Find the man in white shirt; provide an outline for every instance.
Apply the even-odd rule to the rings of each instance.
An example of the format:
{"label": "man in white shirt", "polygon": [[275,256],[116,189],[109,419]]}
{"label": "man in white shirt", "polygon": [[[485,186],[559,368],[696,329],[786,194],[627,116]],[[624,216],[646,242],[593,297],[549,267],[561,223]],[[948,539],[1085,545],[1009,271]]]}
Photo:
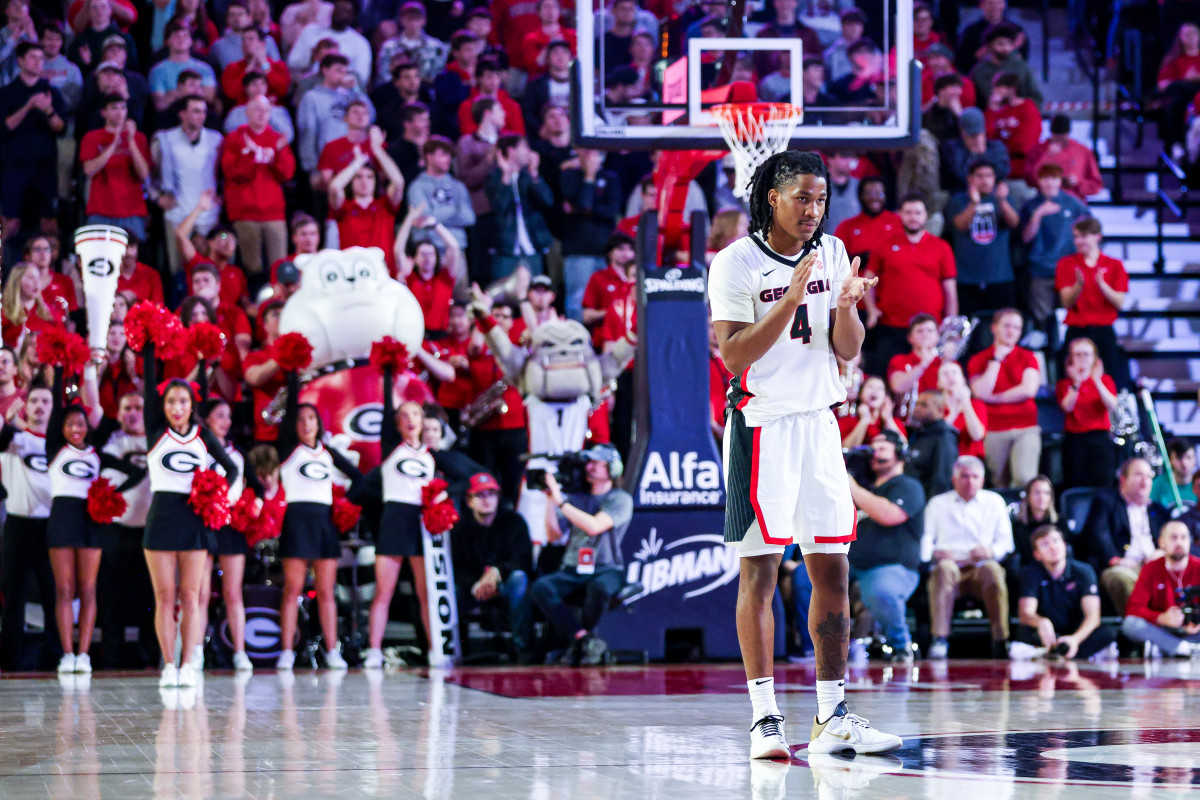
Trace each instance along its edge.
{"label": "man in white shirt", "polygon": [[948,650],[948,639],[955,600],[959,596],[973,597],[984,603],[991,626],[994,656],[1005,657],[1009,628],[1009,603],[1004,569],[999,562],[1014,549],[1012,529],[1005,501],[998,493],[982,489],[985,471],[983,461],[973,456],[962,456],[955,461],[952,477],[954,490],[933,497],[926,506],[924,535],[921,542],[921,559],[932,564],[929,576],[929,596],[933,640],[928,655],[929,659],[946,659]]}
{"label": "man in white shirt", "polygon": [[335,0],[329,27],[325,27],[316,22],[309,23],[301,32],[288,56],[287,65],[295,77],[301,75],[312,66],[312,53],[318,42],[329,38],[338,44],[338,52],[348,58],[350,70],[357,76],[360,87],[369,87],[372,68],[371,48],[369,42],[355,28],[358,12],[357,5],[354,0]]}

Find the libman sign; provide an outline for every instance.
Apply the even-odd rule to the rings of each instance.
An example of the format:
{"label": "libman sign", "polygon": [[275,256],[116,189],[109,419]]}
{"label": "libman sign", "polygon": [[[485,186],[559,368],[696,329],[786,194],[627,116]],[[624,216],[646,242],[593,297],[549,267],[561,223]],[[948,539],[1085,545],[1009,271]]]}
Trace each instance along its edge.
{"label": "libman sign", "polygon": [[639,599],[667,590],[680,591],[680,599],[685,601],[708,594],[736,580],[739,570],[737,549],[724,544],[722,532],[693,534],[669,541],[659,536],[656,528],[651,528],[648,535],[640,541],[640,546],[627,566],[627,583],[641,583],[645,590],[639,595]]}

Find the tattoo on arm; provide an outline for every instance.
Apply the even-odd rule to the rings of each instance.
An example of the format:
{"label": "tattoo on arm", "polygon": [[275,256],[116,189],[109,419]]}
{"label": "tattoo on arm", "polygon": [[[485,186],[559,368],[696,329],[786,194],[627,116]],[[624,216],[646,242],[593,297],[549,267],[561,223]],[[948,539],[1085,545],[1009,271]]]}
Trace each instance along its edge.
{"label": "tattoo on arm", "polygon": [[845,676],[850,622],[846,614],[829,612],[824,619],[816,622],[814,633],[815,647],[817,658],[817,680],[842,680]]}

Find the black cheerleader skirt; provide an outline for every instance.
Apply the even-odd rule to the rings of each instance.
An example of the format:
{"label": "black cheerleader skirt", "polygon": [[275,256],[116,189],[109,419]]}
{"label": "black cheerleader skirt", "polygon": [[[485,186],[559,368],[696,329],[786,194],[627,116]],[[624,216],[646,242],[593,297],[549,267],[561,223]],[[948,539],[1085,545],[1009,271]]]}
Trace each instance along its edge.
{"label": "black cheerleader skirt", "polygon": [[215,532],[215,548],[214,555],[221,556],[244,556],[248,554],[249,548],[244,534],[227,525]]}
{"label": "black cheerleader skirt", "polygon": [[288,503],[282,524],[278,554],[282,558],[298,558],[309,560],[336,558],[341,557],[341,547],[337,530],[333,523],[330,505],[313,502]]}
{"label": "black cheerleader skirt", "polygon": [[159,551],[174,551],[215,550],[215,532],[206,526],[189,503],[189,495],[175,492],[154,492],[146,522],[143,538],[143,549]]}
{"label": "black cheerleader skirt", "polygon": [[47,530],[47,548],[101,548],[100,527],[89,516],[86,509],[86,499],[73,497],[53,497]]}
{"label": "black cheerleader skirt", "polygon": [[393,501],[389,501],[384,504],[376,546],[376,555],[381,555],[402,557],[423,555],[423,538],[421,528],[421,507],[417,505]]}

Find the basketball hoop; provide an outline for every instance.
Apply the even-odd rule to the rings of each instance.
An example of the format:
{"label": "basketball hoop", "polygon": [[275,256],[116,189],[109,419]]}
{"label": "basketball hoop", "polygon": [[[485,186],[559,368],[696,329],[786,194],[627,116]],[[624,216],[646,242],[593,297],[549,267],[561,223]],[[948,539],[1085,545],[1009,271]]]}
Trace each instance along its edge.
{"label": "basketball hoop", "polygon": [[740,198],[748,197],[750,181],[756,169],[770,156],[787,149],[795,127],[802,120],[803,110],[798,106],[787,103],[757,103],[730,103],[713,106],[711,110],[735,160],[736,175],[733,193]]}

